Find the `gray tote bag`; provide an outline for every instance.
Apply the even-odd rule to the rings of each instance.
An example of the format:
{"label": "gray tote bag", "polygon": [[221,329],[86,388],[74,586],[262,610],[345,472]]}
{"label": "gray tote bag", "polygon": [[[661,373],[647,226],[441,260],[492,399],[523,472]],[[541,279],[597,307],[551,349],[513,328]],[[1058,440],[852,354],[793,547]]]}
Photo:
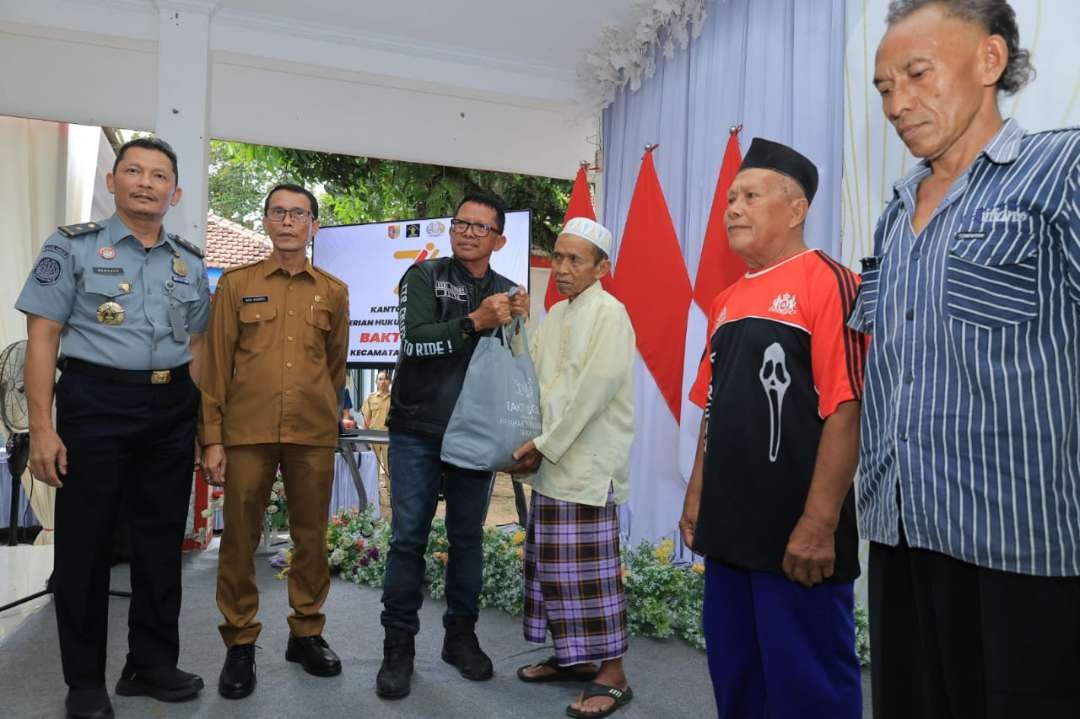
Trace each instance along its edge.
{"label": "gray tote bag", "polygon": [[[542,430],[538,386],[535,370],[527,348],[528,344],[522,319],[518,316],[507,326],[498,328],[492,335],[480,337],[467,370],[463,385],[444,434],[441,452],[442,461],[464,468],[485,471],[500,471],[514,464],[512,453],[527,441],[540,435]],[[522,336],[522,343],[526,349],[515,355],[510,340],[518,330]]]}

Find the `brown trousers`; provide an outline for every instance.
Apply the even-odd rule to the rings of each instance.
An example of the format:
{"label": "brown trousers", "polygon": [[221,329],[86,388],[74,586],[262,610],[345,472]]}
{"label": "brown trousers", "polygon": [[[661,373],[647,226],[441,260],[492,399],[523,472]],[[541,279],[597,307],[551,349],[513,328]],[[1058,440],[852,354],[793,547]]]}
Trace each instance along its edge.
{"label": "brown trousers", "polygon": [[326,543],[326,533],[334,465],[334,448],[289,444],[256,444],[227,447],[224,513],[224,532],[220,542],[217,584],[217,602],[224,619],[219,629],[226,646],[254,643],[262,626],[256,619],[260,599],[255,574],[254,556],[265,524],[265,512],[277,469],[280,465],[285,486],[290,532],[294,548],[288,579],[289,604],[294,611],[288,618],[291,633],[298,637],[322,634],[326,616],[320,611],[328,593],[330,582]]}

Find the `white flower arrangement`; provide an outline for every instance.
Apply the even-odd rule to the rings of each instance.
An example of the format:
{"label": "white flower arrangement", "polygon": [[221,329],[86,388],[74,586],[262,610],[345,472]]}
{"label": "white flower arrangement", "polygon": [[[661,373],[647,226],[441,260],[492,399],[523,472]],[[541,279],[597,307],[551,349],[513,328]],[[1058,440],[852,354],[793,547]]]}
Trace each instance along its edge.
{"label": "white flower arrangement", "polygon": [[684,50],[692,39],[699,36],[704,26],[706,0],[638,0],[640,16],[630,28],[611,26],[604,27],[597,42],[597,47],[586,55],[579,69],[580,102],[588,110],[599,112],[611,104],[620,89],[628,85],[633,92],[639,89],[643,80],[653,77],[656,67],[656,53],[658,46],[666,59],[673,58],[676,44]]}

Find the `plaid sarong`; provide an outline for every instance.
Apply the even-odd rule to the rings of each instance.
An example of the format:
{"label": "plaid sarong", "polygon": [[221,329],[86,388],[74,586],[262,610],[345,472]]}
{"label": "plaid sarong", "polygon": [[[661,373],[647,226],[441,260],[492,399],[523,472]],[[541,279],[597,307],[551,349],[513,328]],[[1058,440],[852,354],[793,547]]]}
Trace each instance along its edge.
{"label": "plaid sarong", "polygon": [[550,630],[558,663],[563,666],[619,658],[627,651],[628,628],[621,571],[618,514],[617,507],[610,497],[605,507],[594,507],[550,498],[533,490],[526,535],[524,558],[524,636],[529,642],[544,643]]}

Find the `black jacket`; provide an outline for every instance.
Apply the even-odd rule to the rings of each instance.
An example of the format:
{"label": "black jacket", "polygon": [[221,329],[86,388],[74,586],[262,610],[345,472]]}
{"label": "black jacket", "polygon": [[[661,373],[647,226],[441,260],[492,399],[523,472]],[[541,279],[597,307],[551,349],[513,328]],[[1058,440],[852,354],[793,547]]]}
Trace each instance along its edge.
{"label": "black jacket", "polygon": [[461,320],[477,308],[487,296],[510,290],[516,284],[489,268],[484,277],[475,278],[453,257],[429,260],[411,267],[402,278],[399,291],[399,310],[400,352],[391,392],[391,405],[387,425],[391,430],[442,437],[462,386],[467,368],[477,342],[476,337],[467,335],[462,331]]}

